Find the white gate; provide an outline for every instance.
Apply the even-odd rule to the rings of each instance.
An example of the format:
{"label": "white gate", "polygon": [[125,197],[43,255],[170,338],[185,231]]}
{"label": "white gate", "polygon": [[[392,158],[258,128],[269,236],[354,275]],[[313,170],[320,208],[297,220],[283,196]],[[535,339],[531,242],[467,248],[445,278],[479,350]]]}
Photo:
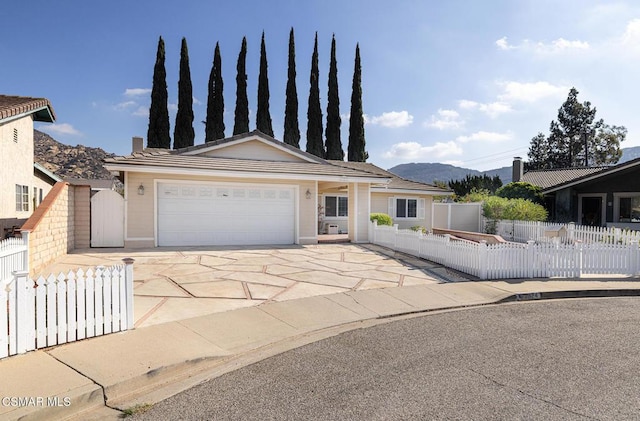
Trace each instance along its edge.
{"label": "white gate", "polygon": [[102,190],[95,194],[91,199],[91,247],[124,247],[124,198],[118,193],[112,190]]}

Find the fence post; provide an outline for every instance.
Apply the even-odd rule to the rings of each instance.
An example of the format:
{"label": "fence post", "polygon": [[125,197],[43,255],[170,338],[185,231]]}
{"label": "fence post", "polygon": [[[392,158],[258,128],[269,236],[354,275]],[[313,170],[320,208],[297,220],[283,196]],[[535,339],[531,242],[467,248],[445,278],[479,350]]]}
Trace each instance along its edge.
{"label": "fence post", "polygon": [[568,230],[567,228],[568,234],[568,239],[570,243],[574,241],[575,225],[575,223],[574,222],[570,222],[568,225]]}
{"label": "fence post", "polygon": [[133,264],[135,260],[132,258],[126,258],[122,259],[125,265],[125,281],[126,297],[127,325],[127,329],[133,329],[135,320],[134,319],[134,306],[133,281],[134,277],[133,270]]}
{"label": "fence post", "polygon": [[526,263],[527,269],[527,278],[533,278],[534,276],[535,251],[535,241],[528,239],[526,249],[527,247],[526,259],[527,259]]}
{"label": "fence post", "polygon": [[483,280],[487,279],[488,275],[488,246],[486,240],[481,240],[480,245],[480,267],[479,278]]}
{"label": "fence post", "polygon": [[24,260],[23,265],[23,270],[27,272],[28,273],[30,272],[29,263],[30,250],[29,249],[29,239],[30,231],[26,230],[27,231],[21,231],[21,235],[23,240],[23,243],[26,247],[26,251],[23,255]]}
{"label": "fence post", "polygon": [[393,245],[394,245],[393,249],[396,250],[397,250],[398,236],[398,232],[399,226],[398,224],[394,224],[393,226],[394,230],[394,238],[393,236],[394,241]]}
{"label": "fence post", "polygon": [[16,352],[19,354],[27,352],[27,340],[30,331],[33,327],[33,321],[34,315],[28,315],[28,293],[27,289],[28,271],[13,271],[14,285],[16,289],[16,300],[15,304],[16,314],[16,331],[13,337],[16,338]]}
{"label": "fence post", "polygon": [[373,220],[375,221],[372,221],[372,237],[371,241],[373,244],[377,244],[376,240],[377,230],[377,220]]}
{"label": "fence post", "polygon": [[574,273],[574,277],[580,278],[582,276],[583,266],[583,244],[581,241],[575,243],[575,249],[574,256],[575,256],[574,260],[575,264]]}
{"label": "fence post", "polygon": [[637,240],[632,240],[628,246],[629,248],[629,276],[636,276],[640,270],[639,265],[639,259],[638,259],[640,251],[639,248],[639,244]]}

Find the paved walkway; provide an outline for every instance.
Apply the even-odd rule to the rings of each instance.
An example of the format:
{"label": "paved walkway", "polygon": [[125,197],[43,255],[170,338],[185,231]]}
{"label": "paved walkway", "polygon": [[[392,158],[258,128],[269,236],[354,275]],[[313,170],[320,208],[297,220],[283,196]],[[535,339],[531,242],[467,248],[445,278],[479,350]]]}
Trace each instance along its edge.
{"label": "paved walkway", "polygon": [[167,248],[157,248],[145,250],[99,249],[80,250],[68,255],[46,268],[43,273],[56,273],[102,265],[120,264],[123,257],[134,257],[134,301],[135,327],[141,327],[273,302],[351,291],[430,284],[442,281],[444,277],[465,280],[438,265],[373,245],[335,244],[321,244],[309,246],[255,247],[182,248],[178,250]]}

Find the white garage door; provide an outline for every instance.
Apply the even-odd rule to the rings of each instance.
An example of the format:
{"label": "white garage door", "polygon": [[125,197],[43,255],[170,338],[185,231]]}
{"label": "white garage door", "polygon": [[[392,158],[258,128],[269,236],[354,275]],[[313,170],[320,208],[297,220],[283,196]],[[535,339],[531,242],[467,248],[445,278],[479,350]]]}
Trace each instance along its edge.
{"label": "white garage door", "polygon": [[241,184],[228,185],[208,184],[158,183],[158,246],[165,246],[293,244],[295,232],[295,215],[294,188],[285,186],[272,186]]}

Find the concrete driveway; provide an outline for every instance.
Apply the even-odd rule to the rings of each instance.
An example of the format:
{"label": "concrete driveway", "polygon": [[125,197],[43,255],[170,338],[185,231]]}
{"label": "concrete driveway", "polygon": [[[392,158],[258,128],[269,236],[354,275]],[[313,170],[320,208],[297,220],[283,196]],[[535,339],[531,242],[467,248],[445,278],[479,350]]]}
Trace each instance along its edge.
{"label": "concrete driveway", "polygon": [[262,304],[266,302],[287,300],[348,291],[437,283],[453,275],[440,266],[374,245],[332,244],[321,244],[308,246],[270,246],[190,248],[158,248],[141,250],[105,249],[76,250],[45,269],[42,274],[63,272],[100,265],[120,264],[123,257],[134,257],[134,307],[136,327],[140,327]]}

